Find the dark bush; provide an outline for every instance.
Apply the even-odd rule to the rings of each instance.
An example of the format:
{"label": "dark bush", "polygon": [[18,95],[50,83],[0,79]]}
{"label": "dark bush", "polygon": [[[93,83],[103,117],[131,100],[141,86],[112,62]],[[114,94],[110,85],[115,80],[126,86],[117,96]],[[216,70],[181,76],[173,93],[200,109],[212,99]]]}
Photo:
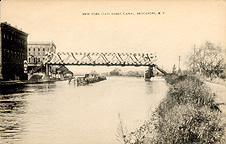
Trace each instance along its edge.
{"label": "dark bush", "polygon": [[185,104],[187,105],[176,105],[170,109],[168,109],[164,116],[159,116],[158,119],[157,123],[155,125],[157,126],[155,130],[155,138],[149,139],[149,143],[203,143],[211,143],[222,142],[222,139],[221,139],[224,134],[224,126],[222,113],[218,111],[213,111],[206,107],[199,108],[197,109],[194,105],[190,104]]}
{"label": "dark bush", "polygon": [[181,76],[175,75],[167,75],[165,78],[166,82],[170,84],[171,85],[178,83],[180,81],[182,81],[186,79],[188,77],[185,75]]}

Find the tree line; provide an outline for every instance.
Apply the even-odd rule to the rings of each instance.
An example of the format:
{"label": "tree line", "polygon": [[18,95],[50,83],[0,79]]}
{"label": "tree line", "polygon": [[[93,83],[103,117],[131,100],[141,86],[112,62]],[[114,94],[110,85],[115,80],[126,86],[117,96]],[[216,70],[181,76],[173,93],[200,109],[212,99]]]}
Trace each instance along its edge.
{"label": "tree line", "polygon": [[[190,69],[193,73],[199,73],[208,77],[215,77],[226,78],[226,61],[225,57],[226,55],[226,51],[221,45],[217,45],[208,41],[205,42],[205,43],[198,47],[194,46],[194,50],[193,51],[189,56],[188,54],[188,58],[186,62],[187,65]],[[173,67],[173,71],[175,74],[175,67]]]}
{"label": "tree line", "polygon": [[114,69],[108,73],[108,72],[103,74],[106,76],[122,76],[137,77],[143,77],[144,76],[144,72],[142,71],[133,71],[123,72],[120,68],[116,68]]}

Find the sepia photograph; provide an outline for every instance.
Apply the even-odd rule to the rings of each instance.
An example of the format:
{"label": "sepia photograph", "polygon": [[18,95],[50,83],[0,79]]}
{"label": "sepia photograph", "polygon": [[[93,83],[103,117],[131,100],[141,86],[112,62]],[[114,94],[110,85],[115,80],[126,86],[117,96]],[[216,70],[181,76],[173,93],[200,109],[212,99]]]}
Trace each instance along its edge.
{"label": "sepia photograph", "polygon": [[194,144],[226,144],[226,0],[221,0],[0,0],[0,144]]}

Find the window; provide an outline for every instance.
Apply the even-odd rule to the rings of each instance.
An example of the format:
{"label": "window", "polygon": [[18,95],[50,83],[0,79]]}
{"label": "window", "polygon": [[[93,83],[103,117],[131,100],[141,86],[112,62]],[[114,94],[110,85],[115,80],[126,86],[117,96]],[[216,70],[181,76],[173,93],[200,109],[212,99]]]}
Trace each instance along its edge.
{"label": "window", "polygon": [[33,51],[35,51],[35,48],[33,48]]}
{"label": "window", "polygon": [[30,47],[29,50],[30,52]]}
{"label": "window", "polygon": [[45,48],[43,48],[43,51],[45,51]]}
{"label": "window", "polygon": [[40,51],[40,48],[38,48],[38,51]]}
{"label": "window", "polygon": [[29,64],[30,62],[30,57],[29,59]]}

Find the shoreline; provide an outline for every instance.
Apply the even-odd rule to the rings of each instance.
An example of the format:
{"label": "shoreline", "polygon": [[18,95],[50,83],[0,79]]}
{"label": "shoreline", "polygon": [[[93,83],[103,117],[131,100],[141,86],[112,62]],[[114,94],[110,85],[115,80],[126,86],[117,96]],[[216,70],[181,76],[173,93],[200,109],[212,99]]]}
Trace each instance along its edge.
{"label": "shoreline", "polygon": [[123,136],[124,143],[130,143],[128,144],[137,143],[203,143],[218,143],[224,142],[225,138],[225,106],[225,101],[226,87],[219,84],[212,83],[204,81],[200,79],[195,76],[185,76],[170,75],[172,76],[164,77],[169,87],[166,97],[161,101],[157,108],[149,118],[143,125],[137,128],[137,130],[131,132],[127,135]]}

